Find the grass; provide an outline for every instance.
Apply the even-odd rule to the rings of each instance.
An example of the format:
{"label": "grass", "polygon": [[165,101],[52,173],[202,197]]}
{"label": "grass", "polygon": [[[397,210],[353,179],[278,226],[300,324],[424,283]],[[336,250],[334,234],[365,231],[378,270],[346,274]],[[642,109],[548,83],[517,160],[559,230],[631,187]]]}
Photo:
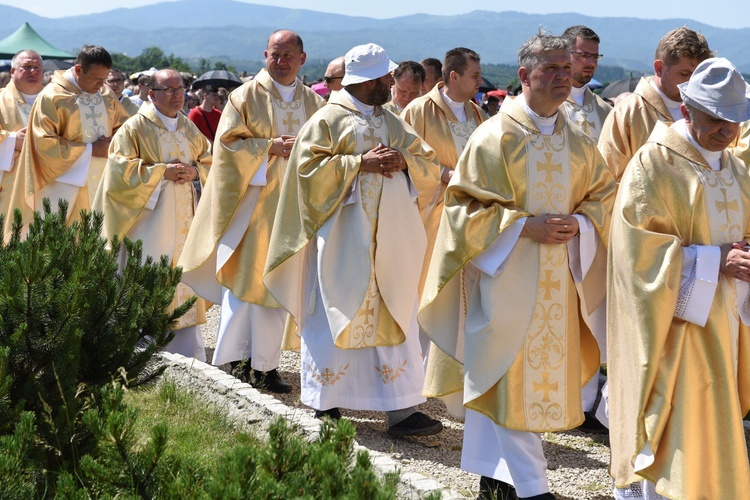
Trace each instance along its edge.
{"label": "grass", "polygon": [[139,411],[136,431],[144,442],[149,436],[151,428],[158,423],[167,424],[169,438],[167,451],[168,455],[180,460],[190,461],[196,458],[209,470],[217,465],[219,457],[235,444],[258,442],[257,438],[234,427],[225,414],[195,396],[172,381],[164,380],[161,384],[138,390],[129,391],[125,398],[126,403]]}

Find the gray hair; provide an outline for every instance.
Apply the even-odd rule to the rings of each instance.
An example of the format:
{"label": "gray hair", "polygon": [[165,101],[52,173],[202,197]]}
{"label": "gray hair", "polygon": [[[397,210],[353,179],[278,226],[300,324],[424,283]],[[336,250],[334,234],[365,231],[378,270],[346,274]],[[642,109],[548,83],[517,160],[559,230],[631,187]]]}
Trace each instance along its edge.
{"label": "gray hair", "polygon": [[29,49],[24,49],[17,52],[13,57],[11,61],[11,68],[17,69],[19,64],[19,60],[22,55],[26,54],[30,56],[35,57],[42,61],[42,57],[37,51]]}
{"label": "gray hair", "polygon": [[553,35],[540,29],[538,33],[524,42],[518,52],[518,65],[530,70],[540,63],[540,57],[542,53],[555,50],[569,50],[569,43],[565,38]]}

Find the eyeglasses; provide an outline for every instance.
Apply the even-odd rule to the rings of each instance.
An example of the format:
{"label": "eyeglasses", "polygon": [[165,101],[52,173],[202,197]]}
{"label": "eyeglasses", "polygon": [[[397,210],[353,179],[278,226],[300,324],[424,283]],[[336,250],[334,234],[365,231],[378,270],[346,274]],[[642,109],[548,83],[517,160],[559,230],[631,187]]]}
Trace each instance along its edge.
{"label": "eyeglasses", "polygon": [[596,61],[600,61],[604,56],[603,54],[590,53],[581,51],[570,51],[570,53],[580,59],[587,59]]}
{"label": "eyeglasses", "polygon": [[341,79],[345,78],[342,76],[324,76],[324,80],[326,83],[330,83],[334,80]]}
{"label": "eyeglasses", "polygon": [[124,82],[124,80],[122,79],[110,79],[106,80],[106,83],[111,84],[120,84]]}
{"label": "eyeglasses", "polygon": [[151,88],[152,91],[164,91],[167,96],[172,96],[176,93],[183,94],[186,90],[184,86],[180,86],[182,87],[159,88]]}

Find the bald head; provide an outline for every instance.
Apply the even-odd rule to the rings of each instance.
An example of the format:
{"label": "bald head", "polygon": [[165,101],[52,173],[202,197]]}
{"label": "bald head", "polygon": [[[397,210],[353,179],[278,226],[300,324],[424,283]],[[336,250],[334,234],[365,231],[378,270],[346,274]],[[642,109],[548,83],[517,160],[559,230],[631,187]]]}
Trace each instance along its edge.
{"label": "bald head", "polygon": [[325,73],[324,79],[326,87],[331,91],[343,89],[341,82],[345,73],[345,59],[343,55],[331,61],[328,66]]}
{"label": "bald head", "polygon": [[155,108],[164,115],[172,118],[176,117],[184,105],[185,95],[185,89],[181,75],[174,69],[169,68],[157,71],[151,77],[149,84],[149,96]]}
{"label": "bald head", "polygon": [[266,61],[266,68],[271,78],[283,85],[289,85],[293,84],[301,67],[305,63],[306,57],[303,48],[303,43],[301,37],[292,31],[286,30],[280,30],[273,33],[269,38],[267,48],[264,53]]}

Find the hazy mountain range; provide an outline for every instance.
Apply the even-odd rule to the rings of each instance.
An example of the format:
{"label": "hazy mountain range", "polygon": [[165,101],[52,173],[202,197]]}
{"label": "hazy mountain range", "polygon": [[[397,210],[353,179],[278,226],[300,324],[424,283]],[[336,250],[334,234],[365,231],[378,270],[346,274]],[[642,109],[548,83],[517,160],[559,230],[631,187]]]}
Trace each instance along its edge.
{"label": "hazy mountain range", "polygon": [[53,19],[39,16],[21,9],[0,5],[0,38],[8,36],[26,20],[47,40],[61,49],[74,52],[84,44],[99,44],[111,51],[135,56],[149,46],[158,46],[166,53],[188,58],[205,57],[222,57],[232,60],[260,60],[269,34],[279,28],[293,29],[303,37],[309,60],[330,60],[357,44],[373,42],[383,45],[393,60],[419,60],[425,57],[442,57],[448,49],[459,46],[470,47],[480,53],[483,62],[515,64],[517,48],[541,26],[554,33],[560,33],[569,25],[584,24],[595,30],[602,39],[600,50],[605,56],[603,64],[648,71],[652,66],[654,50],[659,39],[669,30],[684,25],[702,32],[718,55],[726,57],[745,72],[750,72],[750,28],[740,29],[717,28],[686,19],[650,20],[631,18],[599,18],[570,13],[544,15],[507,12],[476,11],[465,15],[443,16],[423,14],[384,19],[346,16],[306,10],[248,4],[229,0],[182,0],[132,8],[121,8],[102,13]]}

